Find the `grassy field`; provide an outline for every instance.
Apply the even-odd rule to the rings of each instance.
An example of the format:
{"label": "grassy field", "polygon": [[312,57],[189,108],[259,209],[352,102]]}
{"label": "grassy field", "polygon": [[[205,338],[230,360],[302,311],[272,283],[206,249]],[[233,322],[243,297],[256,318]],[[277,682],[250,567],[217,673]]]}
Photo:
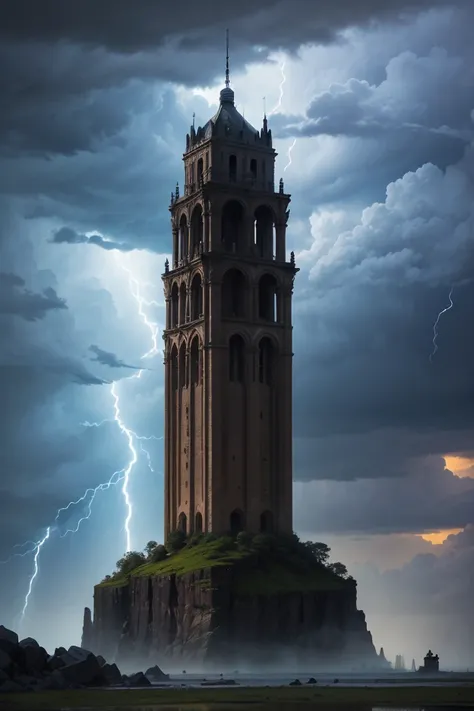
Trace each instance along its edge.
{"label": "grassy field", "polygon": [[99,709],[103,711],[188,711],[245,711],[289,711],[295,708],[304,711],[334,706],[346,709],[371,709],[375,706],[400,707],[416,709],[427,706],[474,707],[474,685],[451,687],[445,686],[429,687],[352,688],[334,687],[320,688],[306,687],[207,689],[95,690],[84,690],[61,692],[47,692],[10,695],[0,695],[0,711],[54,711],[78,709],[86,710]]}
{"label": "grassy field", "polygon": [[[344,587],[347,583],[323,566],[304,567],[299,569],[290,555],[287,560],[271,552],[265,556],[258,568],[251,565],[256,556],[252,551],[239,549],[235,544],[223,549],[221,539],[192,546],[188,546],[161,562],[155,563],[146,563],[138,567],[127,576],[118,574],[101,583],[98,587],[119,587],[127,584],[130,577],[169,575],[174,574],[180,576],[197,571],[219,567],[238,565],[240,569],[236,581],[236,591],[242,595],[264,595],[315,590],[332,590]],[[202,584],[207,584],[203,579]]]}

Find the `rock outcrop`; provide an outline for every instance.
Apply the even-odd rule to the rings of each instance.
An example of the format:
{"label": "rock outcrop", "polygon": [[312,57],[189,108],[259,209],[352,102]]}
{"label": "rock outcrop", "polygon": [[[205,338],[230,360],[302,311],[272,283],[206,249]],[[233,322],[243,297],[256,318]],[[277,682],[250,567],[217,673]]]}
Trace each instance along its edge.
{"label": "rock outcrop", "polygon": [[340,667],[377,667],[378,660],[363,612],[357,609],[355,581],[342,581],[338,588],[261,595],[239,592],[239,571],[237,566],[218,566],[182,575],[131,576],[127,583],[97,585],[94,592],[94,615],[90,644],[94,651],[123,664],[136,666],[150,660],[165,661],[187,667],[218,663],[221,669],[234,669],[243,663],[274,666],[284,661],[286,667],[293,665],[300,667],[317,664],[319,668]]}
{"label": "rock outcrop", "polygon": [[121,674],[116,664],[107,664],[104,659],[81,647],[72,646],[67,650],[59,646],[51,656],[34,639],[29,638],[19,641],[16,633],[0,625],[0,693],[9,693],[31,691],[73,689],[88,687],[121,686],[131,687],[140,686],[150,686],[152,682],[170,679],[156,666],[150,669],[144,674],[140,672],[127,677]]}

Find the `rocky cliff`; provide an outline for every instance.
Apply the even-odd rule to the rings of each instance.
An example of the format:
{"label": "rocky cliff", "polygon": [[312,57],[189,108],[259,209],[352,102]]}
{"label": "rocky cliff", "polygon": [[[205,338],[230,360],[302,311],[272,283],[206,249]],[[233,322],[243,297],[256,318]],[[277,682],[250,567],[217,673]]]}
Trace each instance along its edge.
{"label": "rocky cliff", "polygon": [[247,667],[280,666],[284,662],[286,668],[335,667],[376,667],[378,658],[366,625],[364,613],[356,608],[356,583],[350,579],[331,589],[319,589],[261,594],[241,587],[239,566],[220,566],[180,575],[136,575],[119,584],[108,583],[96,586],[94,593],[94,613],[92,625],[86,610],[85,627],[89,649],[125,665],[156,661],[190,670],[207,664],[218,665],[221,670]]}

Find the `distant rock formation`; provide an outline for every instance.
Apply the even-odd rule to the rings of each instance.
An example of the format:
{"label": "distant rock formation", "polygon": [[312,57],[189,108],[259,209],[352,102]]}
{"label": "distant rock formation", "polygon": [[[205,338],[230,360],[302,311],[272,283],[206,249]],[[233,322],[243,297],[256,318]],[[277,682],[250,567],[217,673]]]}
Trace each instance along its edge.
{"label": "distant rock formation", "polygon": [[87,607],[84,609],[83,626],[81,645],[83,648],[90,649],[93,643],[93,631],[92,614],[90,608]]}

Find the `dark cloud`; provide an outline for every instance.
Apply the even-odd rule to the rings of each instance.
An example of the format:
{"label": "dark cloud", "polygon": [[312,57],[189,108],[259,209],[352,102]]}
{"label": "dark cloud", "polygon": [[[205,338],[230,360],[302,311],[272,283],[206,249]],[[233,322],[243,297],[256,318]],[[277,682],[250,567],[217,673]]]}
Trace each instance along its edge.
{"label": "dark cloud", "polygon": [[[335,481],[334,479],[295,484],[294,498],[297,530],[311,533],[312,537],[323,536],[328,534],[365,535],[402,533],[419,534],[440,530],[449,530],[462,528],[474,522],[474,480],[469,478],[461,479],[445,468],[442,457],[430,456],[406,462],[404,476],[395,477],[378,460],[378,478],[361,477],[356,481]],[[386,448],[385,457],[388,467],[393,467],[394,451]],[[399,440],[403,446],[404,441],[402,436]]]}
{"label": "dark cloud", "polygon": [[95,234],[88,236],[76,232],[72,229],[67,227],[63,227],[53,234],[51,241],[52,243],[61,244],[90,244],[98,246],[106,250],[130,251],[135,248],[130,246],[110,240],[104,239],[101,235]]}
{"label": "dark cloud", "polygon": [[0,315],[16,315],[28,321],[36,321],[44,318],[49,311],[61,309],[67,309],[67,305],[64,299],[61,299],[53,288],[49,287],[45,289],[42,293],[34,293],[25,288],[25,281],[16,274],[0,272]]}
{"label": "dark cloud", "polygon": [[114,353],[106,351],[101,349],[96,345],[91,345],[88,349],[95,354],[95,358],[90,359],[97,362],[103,365],[113,368],[125,368],[137,370],[140,369],[135,366],[130,365],[119,359]]}
{"label": "dark cloud", "polygon": [[0,25],[3,36],[29,41],[36,40],[50,42],[65,40],[97,46],[104,46],[118,52],[133,52],[154,47],[173,35],[186,36],[184,47],[193,44],[203,47],[211,39],[216,43],[221,43],[215,35],[225,26],[232,27],[233,42],[264,43],[296,47],[307,41],[329,41],[339,29],[358,24],[368,24],[377,19],[398,19],[403,12],[447,5],[446,0],[393,0],[382,5],[376,0],[343,0],[336,3],[325,0],[318,5],[318,12],[314,12],[314,4],[309,0],[294,0],[290,3],[279,0],[263,0],[257,5],[249,0],[245,0],[234,6],[219,6],[212,2],[194,3],[187,1],[181,5],[179,15],[167,8],[158,12],[154,0],[138,0],[132,13],[126,0],[104,0],[99,9],[92,0],[86,0],[78,7],[71,7],[66,11],[60,0],[44,0],[41,12],[31,7],[27,0],[20,0],[13,6],[2,6]]}

